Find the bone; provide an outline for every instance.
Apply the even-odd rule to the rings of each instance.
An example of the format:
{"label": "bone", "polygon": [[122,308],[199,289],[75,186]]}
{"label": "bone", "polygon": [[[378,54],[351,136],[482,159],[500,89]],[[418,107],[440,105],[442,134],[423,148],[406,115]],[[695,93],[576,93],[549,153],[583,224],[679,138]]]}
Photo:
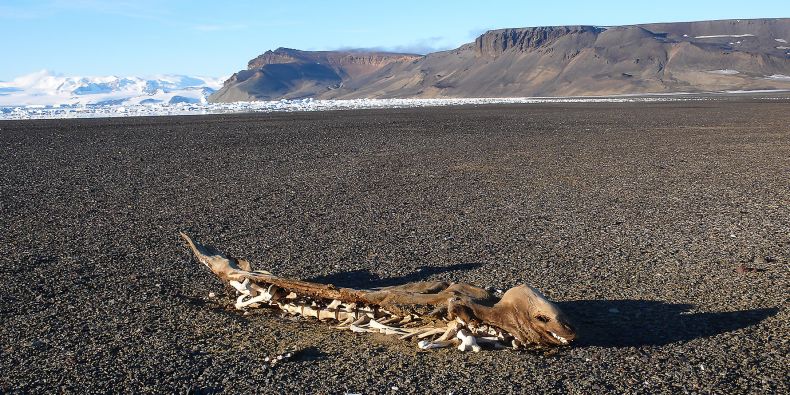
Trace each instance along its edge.
{"label": "bone", "polygon": [[273,285],[268,285],[270,286],[266,289],[265,293],[269,295],[269,300],[267,301],[275,301],[281,297],[283,296],[280,294],[278,294],[279,288]]}
{"label": "bone", "polygon": [[300,307],[292,303],[277,303],[278,307],[282,310],[290,314],[295,315],[300,315]]}
{"label": "bone", "polygon": [[418,347],[421,349],[426,350],[438,348],[444,348],[452,345],[456,342],[452,340],[446,340],[440,341],[438,340],[434,341],[422,340],[418,342]]}
{"label": "bone", "polygon": [[401,317],[395,316],[391,316],[391,317],[381,320],[380,323],[384,325],[393,325],[391,324],[399,325],[400,320],[401,322]]}
{"label": "bone", "polygon": [[254,297],[250,297],[247,301],[243,300],[249,295],[242,295],[237,298],[237,302],[234,305],[236,309],[242,310],[248,307],[256,307],[262,302],[266,302],[269,298],[267,294],[262,293]]}
{"label": "bone", "polygon": [[357,319],[353,316],[349,314],[343,321],[336,326],[334,328],[342,330],[348,330],[350,325],[354,323],[353,322]]}
{"label": "bone", "polygon": [[272,368],[276,367],[279,363],[283,363],[289,361],[294,355],[298,351],[295,350],[291,351],[287,351],[281,354],[264,357],[263,362],[265,363],[264,368],[269,367],[267,368]]}
{"label": "bone", "polygon": [[233,281],[229,281],[230,285],[235,288],[240,295],[237,299],[235,306],[237,309],[241,310],[248,306],[255,305],[263,299],[258,297],[253,297],[249,299],[245,300],[251,293],[250,281],[246,278],[243,282]]}
{"label": "bone", "polygon": [[522,343],[516,339],[513,339],[511,343],[513,349],[515,350],[519,349],[522,345]]}
{"label": "bone", "polygon": [[300,309],[300,315],[307,318],[318,318],[317,316],[318,311],[309,306],[301,306]]}
{"label": "bone", "polygon": [[404,329],[396,328],[395,329],[389,328],[382,328],[377,330],[379,331],[379,332],[386,335],[402,335],[407,333],[409,332],[402,330]]}
{"label": "bone", "polygon": [[245,294],[249,294],[250,290],[249,289],[249,279],[244,279],[243,282],[239,282],[234,280],[229,281],[229,284],[234,288],[240,293]]}
{"label": "bone", "polygon": [[331,320],[337,320],[338,316],[336,311],[331,311],[326,309],[322,309],[318,311],[318,316],[317,318],[322,321]]}
{"label": "bone", "polygon": [[[234,307],[237,309],[242,310],[248,307],[258,307],[261,302],[270,302],[273,298],[276,287],[270,286],[266,289],[263,288],[256,284],[252,283],[246,278],[244,281],[240,283],[236,281],[229,281],[230,285],[234,287],[241,296],[238,297]],[[252,296],[250,299],[244,300],[248,296]]]}
{"label": "bone", "polygon": [[381,323],[374,319],[371,319],[369,322],[370,327],[374,329],[378,329],[381,333],[390,334],[396,334],[401,335],[406,334],[411,332],[406,329],[392,327]]}
{"label": "bone", "polygon": [[459,344],[458,349],[461,351],[472,351],[477,352],[481,351],[481,347],[478,345],[475,337],[471,335],[467,329],[462,329],[457,332],[457,338],[461,340],[461,344]]}
{"label": "bone", "polygon": [[363,332],[368,332],[372,331],[368,328],[370,319],[367,315],[362,315],[348,327],[351,331],[360,333]]}
{"label": "bone", "polygon": [[416,328],[410,333],[403,335],[398,338],[401,340],[407,340],[417,336],[418,335],[428,330],[427,328]]}
{"label": "bone", "polygon": [[428,330],[418,335],[418,339],[424,339],[428,337],[437,335],[438,334],[443,334],[446,330],[446,328],[434,328],[429,330]]}
{"label": "bone", "polygon": [[364,325],[356,325],[352,324],[347,328],[353,332],[358,333],[374,332],[374,331],[378,332],[378,330],[373,330],[368,328]]}
{"label": "bone", "polygon": [[411,333],[398,337],[402,340],[407,340],[413,338],[418,338],[418,336],[431,332],[428,336],[437,334],[436,332],[432,332],[437,329],[432,326],[422,326],[424,327],[414,328],[410,329]]}
{"label": "bone", "polygon": [[491,336],[500,336],[500,331],[494,328],[487,325],[483,326],[477,327],[474,333],[478,335],[483,334]]}
{"label": "bone", "polygon": [[438,341],[447,341],[452,339],[455,338],[458,331],[461,327],[461,325],[457,323],[453,322],[448,325],[447,329],[440,337],[435,340]]}

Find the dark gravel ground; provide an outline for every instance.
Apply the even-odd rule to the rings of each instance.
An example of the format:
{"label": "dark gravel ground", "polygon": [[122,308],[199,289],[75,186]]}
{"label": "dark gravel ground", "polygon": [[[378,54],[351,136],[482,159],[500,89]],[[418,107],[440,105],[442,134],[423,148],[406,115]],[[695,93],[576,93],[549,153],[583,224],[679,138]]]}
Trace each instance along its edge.
{"label": "dark gravel ground", "polygon": [[[767,101],[733,100],[652,104],[592,104],[506,106],[155,118],[0,122],[0,242],[0,392],[71,393],[139,392],[310,393],[527,393],[788,393],[788,298],[790,241],[790,101],[776,98]],[[492,351],[476,354],[447,350],[419,353],[414,344],[383,336],[352,334],[307,320],[283,318],[267,311],[245,316],[226,307],[232,296],[206,268],[193,261],[177,234],[180,230],[281,275],[366,287],[429,279],[441,279],[504,288],[524,282],[541,289],[575,320],[583,336],[574,346],[551,353]],[[295,359],[268,370],[262,359],[294,346],[300,350]],[[760,270],[740,275],[733,270],[742,262]]]}

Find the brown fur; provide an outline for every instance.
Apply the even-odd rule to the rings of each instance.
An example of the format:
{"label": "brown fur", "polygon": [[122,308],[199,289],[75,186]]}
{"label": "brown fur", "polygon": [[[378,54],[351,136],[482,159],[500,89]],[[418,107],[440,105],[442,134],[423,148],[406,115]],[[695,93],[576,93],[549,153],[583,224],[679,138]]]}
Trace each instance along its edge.
{"label": "brown fur", "polygon": [[[464,324],[473,326],[488,325],[504,330],[520,343],[546,346],[565,345],[576,337],[576,332],[559,308],[534,289],[524,284],[507,290],[501,299],[482,288],[466,284],[439,282],[420,282],[369,290],[338,288],[330,284],[322,284],[278,277],[265,272],[252,271],[249,263],[226,255],[211,247],[195,242],[185,234],[181,233],[197,259],[208,267],[224,282],[249,280],[262,286],[274,285],[285,291],[322,301],[338,300],[343,302],[375,307],[400,317],[415,316],[423,320],[441,319],[448,321],[460,319]],[[552,333],[566,340],[564,342],[552,335]]]}

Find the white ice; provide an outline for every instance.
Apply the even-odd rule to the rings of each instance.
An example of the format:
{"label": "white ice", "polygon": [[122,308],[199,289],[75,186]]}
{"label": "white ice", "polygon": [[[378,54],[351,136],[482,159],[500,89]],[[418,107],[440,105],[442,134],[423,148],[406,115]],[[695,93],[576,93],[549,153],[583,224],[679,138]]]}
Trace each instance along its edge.
{"label": "white ice", "polygon": [[788,92],[787,90],[777,89],[766,89],[764,90],[730,90],[722,92],[722,93],[731,94],[746,94],[750,93],[754,94],[771,93],[781,93]]}
{"label": "white ice", "polygon": [[[142,104],[104,105],[66,105],[52,106],[36,105],[9,107],[0,107],[0,119],[38,119],[115,117],[136,116],[195,115],[229,113],[318,111],[368,109],[426,107],[467,105],[472,106],[495,104],[579,103],[609,103],[685,101],[710,100],[718,92],[711,92],[702,96],[690,93],[667,93],[644,95],[627,95],[603,97],[541,97],[495,98],[421,99],[364,99],[342,100],[318,100],[310,99],[225,103],[182,103],[170,104],[166,102]],[[731,93],[749,93],[749,91],[728,92]],[[764,91],[753,91],[758,94]]]}

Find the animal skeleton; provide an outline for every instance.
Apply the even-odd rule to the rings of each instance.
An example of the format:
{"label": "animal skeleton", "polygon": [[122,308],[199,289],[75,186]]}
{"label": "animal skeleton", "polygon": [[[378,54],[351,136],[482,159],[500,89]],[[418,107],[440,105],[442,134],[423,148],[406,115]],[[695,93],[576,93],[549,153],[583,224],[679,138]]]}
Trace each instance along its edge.
{"label": "animal skeleton", "polygon": [[418,348],[427,349],[455,346],[462,351],[480,351],[482,346],[494,348],[567,345],[576,338],[576,332],[560,309],[536,290],[526,285],[517,286],[508,290],[499,298],[482,288],[465,284],[441,282],[418,282],[397,286],[369,289],[338,288],[330,284],[322,284],[278,277],[266,271],[253,271],[248,261],[231,257],[209,246],[202,245],[181,233],[198,261],[204,264],[223,281],[235,288],[238,295],[235,306],[238,310],[265,306],[277,308],[287,313],[337,323],[338,328],[359,332],[377,332],[398,336],[403,339],[418,339]]}

